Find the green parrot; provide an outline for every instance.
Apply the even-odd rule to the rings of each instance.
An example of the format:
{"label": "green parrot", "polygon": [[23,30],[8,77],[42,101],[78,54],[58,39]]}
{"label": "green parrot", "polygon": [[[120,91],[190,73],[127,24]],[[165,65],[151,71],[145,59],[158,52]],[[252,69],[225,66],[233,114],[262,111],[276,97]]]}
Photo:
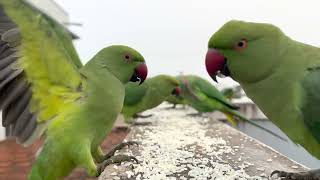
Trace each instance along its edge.
{"label": "green parrot", "polygon": [[236,110],[239,108],[230,103],[224,95],[216,88],[210,83],[206,80],[198,76],[194,75],[182,75],[177,78],[180,82],[181,91],[179,95],[186,99],[188,105],[189,105],[201,113],[219,111],[225,114],[228,120],[233,126],[237,126],[237,120],[241,120],[249,123],[285,141],[287,141],[284,138],[269,130],[248,119]]}
{"label": "green parrot", "polygon": [[[166,100],[168,102],[174,105],[171,107],[174,108],[179,104],[183,105],[187,105],[188,104],[186,99],[181,96],[183,95],[173,95],[169,96]],[[221,91],[221,92],[225,98],[226,97],[229,100],[231,100],[234,95],[234,90],[231,88],[226,88]],[[176,78],[178,79],[182,77],[178,76]],[[197,77],[203,80],[205,80],[200,77]],[[188,76],[186,76],[184,77],[188,79]],[[180,83],[180,87],[182,84],[183,83]],[[213,88],[215,88],[214,86]]]}
{"label": "green parrot", "polygon": [[[296,41],[287,36],[276,26],[269,24],[238,21],[233,20],[227,23],[210,38],[208,45],[209,49],[207,53],[205,62],[208,73],[214,80],[217,74],[222,74],[225,76],[230,76],[240,84],[248,96],[255,102],[268,118],[284,132],[294,142],[302,146],[311,154],[319,159],[320,157],[320,82],[320,50],[319,48]],[[290,173],[276,170],[272,174],[276,174],[282,178],[303,179],[320,179],[320,169],[297,173]]]}
{"label": "green parrot", "polygon": [[124,117],[126,123],[132,123],[133,118],[138,117],[149,117],[152,115],[145,116],[137,115],[137,114],[147,110],[155,107],[159,105],[164,101],[172,94],[180,94],[179,82],[173,77],[168,75],[158,75],[147,79],[144,84],[138,86],[137,84],[131,83],[126,84],[125,89],[125,96],[123,108],[121,113]]}
{"label": "green parrot", "polygon": [[86,65],[82,65],[69,36],[64,27],[48,16],[44,14],[27,2],[22,0],[0,0],[0,108],[2,112],[2,125],[10,132],[10,136],[16,137],[18,142],[26,145],[30,144],[42,135],[46,135],[44,145],[29,174],[29,180],[56,180],[66,176],[76,167],[83,167],[90,176],[97,176],[103,171],[104,167],[113,162],[137,160],[133,157],[120,155],[111,157],[114,153],[104,155],[99,145],[110,131],[117,116],[121,111],[125,94],[124,84],[130,81],[138,81],[143,82],[147,75],[147,68],[143,57],[134,49],[124,46],[116,45],[105,48],[96,54]]}

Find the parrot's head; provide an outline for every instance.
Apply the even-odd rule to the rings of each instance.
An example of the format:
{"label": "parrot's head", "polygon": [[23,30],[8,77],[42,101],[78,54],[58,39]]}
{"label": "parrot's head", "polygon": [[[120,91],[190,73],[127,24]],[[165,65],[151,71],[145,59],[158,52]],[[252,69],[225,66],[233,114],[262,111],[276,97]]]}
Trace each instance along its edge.
{"label": "parrot's head", "polygon": [[254,23],[233,20],[222,26],[210,39],[208,45],[208,51],[206,55],[205,63],[207,71],[212,79],[216,80],[216,75],[230,76],[235,80],[241,83],[242,82],[250,83],[259,81],[269,76],[276,66],[280,64],[281,59],[279,58],[282,51],[281,45],[287,37],[282,33],[280,29],[270,24]]}
{"label": "parrot's head", "polygon": [[100,69],[108,70],[109,71],[124,84],[130,81],[133,82],[138,82],[143,83],[147,76],[148,70],[143,57],[140,53],[133,49],[129,47],[120,45],[114,45],[103,49],[93,58],[94,59],[87,64],[92,63],[96,67]]}
{"label": "parrot's head", "polygon": [[181,88],[177,86],[177,87],[174,88],[171,94],[175,96],[180,96],[182,91]]}

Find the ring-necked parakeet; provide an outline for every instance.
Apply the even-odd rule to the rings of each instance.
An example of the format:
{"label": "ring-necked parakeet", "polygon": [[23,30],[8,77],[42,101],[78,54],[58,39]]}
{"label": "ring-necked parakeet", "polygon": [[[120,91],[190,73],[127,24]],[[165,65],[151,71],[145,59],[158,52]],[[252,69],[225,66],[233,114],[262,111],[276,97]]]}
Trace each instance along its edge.
{"label": "ring-necked parakeet", "polygon": [[139,86],[134,83],[128,83],[125,87],[125,93],[126,91],[125,98],[123,108],[121,113],[123,114],[124,118],[127,123],[131,123],[133,118],[139,113],[155,107],[161,104],[168,97],[172,94],[180,94],[179,83],[174,77],[167,75],[158,75],[147,79],[144,84]]}
{"label": "ring-necked parakeet", "polygon": [[225,114],[228,120],[232,125],[236,126],[237,122],[236,119],[244,121],[249,123],[277,137],[284,140],[282,137],[267,129],[248,119],[236,110],[239,108],[235,106],[228,101],[226,97],[224,97],[222,93],[210,83],[206,80],[198,76],[192,75],[183,75],[176,78],[180,81],[181,92],[181,96],[186,100],[189,105],[201,113],[208,112],[219,111]]}
{"label": "ring-necked parakeet", "polygon": [[143,58],[137,51],[125,46],[110,46],[97,53],[87,64],[83,66],[72,44],[71,39],[63,27],[48,16],[39,11],[28,3],[22,0],[0,0],[0,107],[2,111],[2,124],[10,131],[10,135],[17,137],[18,142],[25,144],[30,144],[45,132],[46,138],[42,149],[33,166],[29,176],[29,180],[52,180],[59,179],[67,175],[76,167],[84,167],[90,176],[97,176],[110,161],[106,160],[99,146],[101,142],[110,131],[117,116],[122,108],[125,93],[124,84],[130,81],[138,81],[143,82],[147,75],[147,68]]}
{"label": "ring-necked parakeet", "polygon": [[[231,77],[240,83],[247,95],[255,102],[268,118],[284,132],[285,132],[292,141],[302,146],[315,157],[320,158],[320,69],[320,50],[319,48],[296,41],[287,36],[277,27],[270,24],[245,22],[241,21],[230,21],[214,34],[209,41],[208,45],[209,49],[206,56],[206,68],[213,80],[218,72]],[[279,176],[284,177],[300,179],[305,178],[313,178],[320,179],[320,169],[302,173],[290,173],[275,171]]]}
{"label": "ring-necked parakeet", "polygon": [[[173,95],[169,96],[166,100],[168,102],[174,105],[173,106],[172,108],[174,108],[179,104],[183,105],[187,105],[188,103],[185,98],[184,99],[182,95]],[[221,91],[221,92],[223,95],[225,97],[230,100],[231,100],[234,95],[234,90],[231,88],[226,88]],[[178,76],[176,78],[178,79],[182,77]],[[180,86],[184,84],[180,83]],[[189,77],[185,76],[186,79]],[[199,76],[198,78],[200,78]]]}
{"label": "ring-necked parakeet", "polygon": [[247,119],[236,111],[237,107],[231,104],[223,95],[219,90],[206,80],[198,76],[194,75],[182,75],[177,77],[180,82],[180,86],[182,91],[181,96],[186,100],[189,105],[195,109],[200,113],[218,111],[220,111],[225,114],[227,118],[231,123],[232,125],[236,126],[237,123],[233,116],[238,116],[236,117]]}

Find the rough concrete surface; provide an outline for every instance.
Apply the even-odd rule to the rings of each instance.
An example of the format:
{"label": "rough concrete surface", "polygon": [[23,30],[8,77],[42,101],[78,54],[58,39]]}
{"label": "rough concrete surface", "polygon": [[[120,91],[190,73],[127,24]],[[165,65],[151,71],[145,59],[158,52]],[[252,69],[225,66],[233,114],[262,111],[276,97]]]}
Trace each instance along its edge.
{"label": "rough concrete surface", "polygon": [[126,154],[135,156],[140,162],[139,164],[129,163],[123,163],[120,165],[112,165],[108,166],[98,180],[121,179],[152,179],[156,180],[165,179],[195,179],[199,180],[216,179],[268,179],[268,175],[274,170],[297,171],[305,170],[306,168],[292,161],[286,157],[273,150],[269,147],[227,125],[208,117],[196,117],[186,116],[194,111],[190,109],[167,109],[163,105],[145,113],[147,114],[151,113],[155,116],[137,121],[149,121],[153,124],[146,126],[133,126],[127,140],[139,141],[142,144],[138,146],[132,146],[117,153],[120,154]]}

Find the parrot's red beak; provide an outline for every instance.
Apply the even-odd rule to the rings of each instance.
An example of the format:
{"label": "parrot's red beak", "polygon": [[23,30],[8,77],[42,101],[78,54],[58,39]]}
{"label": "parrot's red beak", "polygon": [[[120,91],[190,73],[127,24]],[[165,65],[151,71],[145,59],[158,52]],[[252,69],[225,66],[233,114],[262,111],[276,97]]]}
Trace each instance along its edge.
{"label": "parrot's red beak", "polygon": [[145,80],[147,78],[148,70],[148,69],[145,63],[143,63],[141,64],[135,68],[134,74],[133,75],[130,80],[130,81],[134,82],[139,81],[141,82],[138,84],[142,84]]}
{"label": "parrot's red beak", "polygon": [[176,87],[172,92],[173,95],[179,96],[180,95],[182,91],[180,87]]}
{"label": "parrot's red beak", "polygon": [[206,55],[205,63],[206,65],[206,69],[208,73],[213,80],[217,82],[216,77],[219,71],[220,72],[225,75],[229,77],[230,73],[226,63],[227,62],[225,56],[221,54],[218,50],[214,49],[209,49]]}

